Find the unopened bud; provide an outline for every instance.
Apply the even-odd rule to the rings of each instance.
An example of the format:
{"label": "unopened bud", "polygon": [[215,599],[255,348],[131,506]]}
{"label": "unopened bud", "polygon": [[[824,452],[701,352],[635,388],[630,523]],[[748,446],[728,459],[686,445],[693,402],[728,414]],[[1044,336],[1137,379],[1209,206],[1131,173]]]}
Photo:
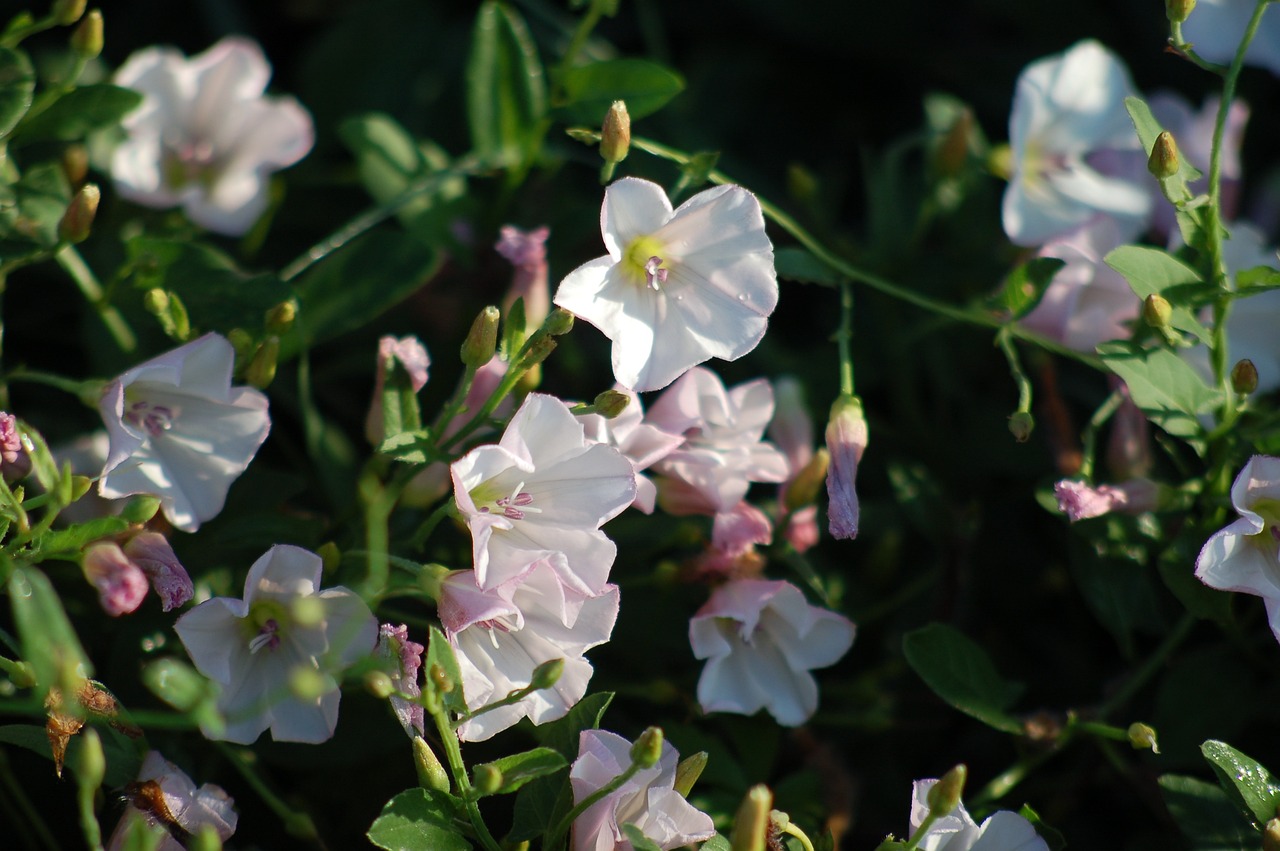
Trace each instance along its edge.
{"label": "unopened bud", "polygon": [[731,851],[766,851],[773,796],[768,787],[761,784],[751,787],[736,813],[730,841]]}
{"label": "unopened bud", "polygon": [[1009,417],[1009,422],[1008,426],[1011,433],[1017,442],[1024,443],[1028,441],[1034,429],[1034,419],[1029,412],[1017,412]]}
{"label": "unopened bud", "polygon": [[270,385],[274,378],[277,366],[280,344],[279,338],[275,336],[269,336],[262,342],[246,370],[245,379],[251,385],[259,389],[264,389]]}
{"label": "unopened bud", "polygon": [[87,0],[54,0],[51,7],[51,14],[58,25],[68,26],[77,22],[84,14],[87,4]]}
{"label": "unopened bud", "polygon": [[935,161],[937,172],[944,176],[950,177],[958,175],[964,167],[968,156],[969,140],[973,130],[974,118],[972,111],[965,107],[957,116],[936,150]]}
{"label": "unopened bud", "polygon": [[1127,732],[1130,743],[1136,749],[1149,749],[1156,754],[1160,754],[1155,730],[1147,724],[1136,722],[1129,726]]}
{"label": "unopened bud", "polygon": [[1146,297],[1143,303],[1143,319],[1151,328],[1162,329],[1168,327],[1172,316],[1172,306],[1166,299],[1157,293],[1153,293]]}
{"label": "unopened bud", "polygon": [[77,781],[82,788],[97,789],[102,783],[105,774],[106,762],[101,740],[96,730],[91,727],[86,727],[81,734],[81,738],[78,762],[76,766]]}
{"label": "unopened bud", "polygon": [[1196,6],[1196,0],[1166,0],[1166,16],[1171,23],[1180,23],[1185,21]]}
{"label": "unopened bud", "polygon": [[95,480],[85,476],[73,475],[71,478],[71,501],[74,502],[85,496],[92,487]]}
{"label": "unopened bud", "polygon": [[1258,386],[1258,370],[1252,361],[1248,359],[1242,359],[1233,366],[1230,376],[1232,386],[1236,393],[1247,395],[1255,392]]}
{"label": "unopened bud", "polygon": [[619,99],[613,102],[606,114],[603,124],[600,145],[600,154],[607,164],[616,164],[624,160],[628,154],[631,135],[630,128],[630,119],[625,102]]}
{"label": "unopened bud", "polygon": [[708,752],[702,751],[687,757],[679,762],[677,766],[675,780],[673,786],[674,790],[683,797],[687,797],[704,770],[708,762],[709,756]]}
{"label": "unopened bud", "polygon": [[814,453],[810,460],[800,471],[787,488],[784,499],[786,510],[790,512],[815,503],[819,493],[825,482],[830,462],[830,452],[824,447],[820,447]]}
{"label": "unopened bud", "polygon": [[337,569],[341,562],[342,558],[341,551],[334,542],[330,541],[323,544],[315,551],[322,559],[323,572],[327,574],[332,574]]}
{"label": "unopened bud", "polygon": [[89,161],[87,147],[81,144],[72,144],[63,150],[61,157],[61,166],[69,184],[76,187],[87,178]]}
{"label": "unopened bud", "polygon": [[1177,144],[1172,134],[1167,131],[1163,131],[1157,137],[1148,160],[1147,166],[1150,173],[1159,179],[1167,179],[1178,173],[1180,166],[1180,162]]}
{"label": "unopened bud", "polygon": [[84,241],[90,234],[92,224],[97,211],[100,199],[100,191],[96,184],[86,184],[80,188],[68,206],[58,225],[58,236],[61,241],[75,244]]}
{"label": "unopened bud", "polygon": [[938,818],[946,817],[960,804],[967,775],[967,767],[963,764],[959,764],[946,773],[943,777],[928,790],[927,800],[930,810],[930,814]]}
{"label": "unopened bud", "polygon": [[270,335],[284,335],[290,331],[296,319],[298,308],[297,301],[290,299],[276,305],[268,310],[265,315],[264,322],[266,330]]}
{"label": "unopened bud", "polygon": [[152,519],[160,508],[160,499],[147,495],[138,495],[128,501],[121,512],[121,517],[134,524],[143,524]]}
{"label": "unopened bud", "polygon": [[535,668],[531,677],[531,686],[537,690],[552,688],[559,680],[563,673],[565,665],[564,659],[558,658],[542,663]]}
{"label": "unopened bud", "polygon": [[369,671],[364,678],[364,685],[366,690],[375,697],[379,699],[386,699],[392,696],[396,691],[390,677],[384,671]]}
{"label": "unopened bud", "polygon": [[557,307],[547,317],[542,326],[546,333],[552,336],[561,336],[569,332],[574,324],[574,315],[565,309]]}
{"label": "unopened bud", "polygon": [[596,396],[593,402],[596,412],[607,419],[612,419],[620,415],[628,406],[631,398],[626,394],[615,390],[606,390]]}
{"label": "unopened bud", "polygon": [[657,764],[661,757],[664,739],[662,730],[657,727],[648,727],[632,745],[630,751],[631,762],[643,768],[649,768]]}
{"label": "unopened bud", "polygon": [[73,51],[81,58],[86,61],[94,59],[100,55],[103,45],[103,18],[100,10],[94,9],[82,18],[70,37],[70,45]]}
{"label": "unopened bud", "polygon": [[255,344],[253,337],[245,330],[241,328],[233,328],[225,334],[227,339],[231,344],[235,352],[237,360],[247,359],[252,354]]}
{"label": "unopened bud", "polygon": [[500,310],[495,306],[490,305],[485,307],[476,317],[461,347],[460,356],[464,365],[473,368],[478,368],[488,362],[493,356],[496,350]]}
{"label": "unopened bud", "polygon": [[429,670],[429,676],[436,689],[440,694],[447,694],[453,691],[455,684],[441,665],[437,664],[432,664]]}
{"label": "unopened bud", "polygon": [[490,763],[486,763],[475,766],[472,779],[473,786],[480,795],[490,795],[499,791],[502,787],[504,780],[502,770]]}
{"label": "unopened bud", "polygon": [[415,736],[412,744],[416,771],[421,787],[447,793],[451,787],[448,775],[443,766],[425,739]]}
{"label": "unopened bud", "polygon": [[1280,851],[1280,818],[1273,818],[1267,822],[1263,830],[1262,845],[1263,851]]}
{"label": "unopened bud", "polygon": [[558,345],[553,337],[546,335],[536,335],[531,337],[523,351],[519,362],[520,366],[527,369],[537,365],[546,360]]}

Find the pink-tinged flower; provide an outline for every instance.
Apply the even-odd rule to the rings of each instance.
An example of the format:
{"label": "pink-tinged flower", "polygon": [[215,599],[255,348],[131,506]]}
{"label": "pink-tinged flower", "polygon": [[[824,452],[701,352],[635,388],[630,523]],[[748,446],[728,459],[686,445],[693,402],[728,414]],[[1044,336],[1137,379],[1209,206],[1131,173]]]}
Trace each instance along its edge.
{"label": "pink-tinged flower", "polygon": [[24,478],[31,471],[31,462],[26,452],[15,416],[5,412],[0,412],[0,474],[8,481]]}
{"label": "pink-tinged flower", "polygon": [[194,588],[188,573],[178,559],[167,539],[159,533],[145,531],[132,536],[123,548],[124,554],[141,569],[161,599],[163,610],[167,612],[188,602],[194,594]]}
{"label": "pink-tinged flower", "polygon": [[383,417],[382,400],[387,374],[393,363],[403,368],[408,375],[413,392],[419,392],[427,383],[430,358],[425,348],[416,337],[409,336],[398,339],[389,335],[380,337],[373,395],[366,420],[365,433],[368,440],[376,445],[383,441]]}
{"label": "pink-tinged flower", "polygon": [[[391,663],[392,671],[390,679],[396,691],[415,698],[420,695],[419,672],[425,647],[409,639],[407,626],[403,624],[397,627],[390,624],[381,624],[376,653]],[[390,699],[392,709],[401,725],[410,737],[424,735],[424,708],[421,704],[393,694]]]}
{"label": "pink-tinged flower", "polygon": [[[1208,61],[1222,65],[1230,65],[1239,46],[1248,23],[1257,6],[1253,0],[1199,0],[1192,13],[1182,25],[1183,39],[1190,43],[1197,54]],[[1246,64],[1264,68],[1276,75],[1280,75],[1280,20],[1272,13],[1263,16],[1258,30],[1246,54]]]}
{"label": "pink-tinged flower", "polygon": [[[243,599],[215,597],[181,615],[174,628],[198,671],[222,686],[217,708],[226,716],[226,730],[218,737],[205,728],[205,736],[250,745],[268,727],[275,741],[318,743],[333,737],[341,694],[335,676],[373,650],[379,625],[362,598],[343,586],[319,591],[322,563],[320,556],[295,546],[276,545],[253,564],[246,579]],[[289,680],[298,673],[317,672],[329,687],[321,695],[295,694]]]}
{"label": "pink-tinged flower", "polygon": [[[198,788],[184,772],[155,751],[150,751],[144,759],[136,781],[126,787],[125,796],[129,806],[108,841],[107,851],[122,851],[132,822],[140,818],[153,827],[174,828],[187,834],[194,834],[210,825],[223,842],[234,834],[238,820],[233,800],[221,787],[206,783]],[[155,851],[183,851],[185,845],[166,831]]]}
{"label": "pink-tinged flower", "polygon": [[684,442],[684,435],[670,433],[650,423],[643,422],[644,412],[638,395],[619,386],[614,389],[629,396],[630,402],[619,415],[611,419],[598,414],[584,414],[577,417],[588,441],[613,446],[632,462],[636,473],[636,495],[632,505],[645,514],[653,513],[657,496],[657,489],[653,481],[641,472],[666,457]]}
{"label": "pink-tinged flower", "polygon": [[603,591],[617,548],[600,530],[601,525],[624,510],[636,496],[635,474],[631,462],[611,447],[587,442],[582,426],[563,402],[547,394],[530,394],[511,419],[498,445],[479,446],[450,467],[456,502],[472,533],[476,582],[488,590],[515,579],[537,562],[547,560],[566,585],[589,597]]}
{"label": "pink-tinged flower", "polygon": [[616,381],[639,392],[663,388],[692,367],[713,357],[733,361],[757,347],[779,296],[771,244],[765,232],[762,210],[754,195],[738,186],[720,186],[698,193],[675,210],[659,185],[636,178],[623,178],[607,187],[601,215],[601,229],[608,254],[582,265],[561,281],[553,302],[596,326],[613,341],[612,360]]}
{"label": "pink-tinged flower", "polygon": [[772,525],[768,517],[759,509],[744,501],[730,511],[717,514],[713,522],[712,540],[710,546],[694,560],[694,572],[697,579],[733,579],[759,575],[764,566],[764,560],[755,549],[757,545],[767,545],[772,540]]}
{"label": "pink-tinged flower", "polygon": [[1259,455],[1252,457],[1236,478],[1231,491],[1232,504],[1240,517],[1210,537],[1198,556],[1194,573],[1203,583],[1213,588],[1256,595],[1263,599],[1272,631],[1280,641],[1280,458]]}
{"label": "pink-tinged flower", "polygon": [[515,267],[515,274],[510,289],[504,298],[502,306],[503,314],[508,314],[516,299],[522,298],[527,327],[534,330],[541,325],[550,311],[550,297],[545,243],[549,236],[549,228],[544,226],[526,232],[510,225],[501,227],[499,241],[494,245],[495,250]]}
{"label": "pink-tinged flower", "polygon": [[248,39],[231,37],[222,40],[203,53],[189,59],[171,47],[148,47],[133,54],[115,74],[115,83],[143,94],[143,104],[121,121],[128,138],[113,152],[111,173],[120,194],[133,201],[156,209],[180,206],[193,222],[218,233],[236,236],[247,232],[268,207],[270,174],[302,159],[315,144],[311,117],[294,98],[263,96],[272,71],[259,47]]}
{"label": "pink-tinged flower", "polygon": [[671,514],[715,514],[731,511],[743,501],[752,482],[782,482],[790,471],[785,457],[771,444],[761,440],[774,411],[773,392],[767,380],[761,379],[741,384],[728,391],[718,377],[706,368],[694,367],[662,394],[651,408],[646,420],[664,431],[685,436],[685,443],[653,467],[663,477],[659,484],[659,505]]}
{"label": "pink-tinged flower", "polygon": [[820,531],[817,520],[818,505],[810,505],[789,513],[786,518],[783,536],[796,552],[803,553],[818,543],[820,536]]}
{"label": "pink-tinged flower", "polygon": [[147,578],[140,567],[127,557],[117,544],[109,542],[92,545],[85,550],[82,561],[82,569],[86,578],[99,592],[101,606],[106,613],[114,617],[133,612],[139,607],[148,590]]}
{"label": "pink-tinged flower", "polygon": [[1068,480],[1059,481],[1054,488],[1059,510],[1066,515],[1071,522],[1097,517],[1116,512],[1135,515],[1154,510],[1158,506],[1159,486],[1150,480],[1134,479],[1115,485],[1102,485],[1094,487],[1083,482]]}
{"label": "pink-tinged flower", "polygon": [[1129,339],[1131,331],[1128,325],[1139,315],[1141,303],[1124,278],[1104,263],[1104,256],[1124,242],[1115,220],[1100,215],[1080,228],[1062,236],[1056,237],[1042,247],[1037,256],[1061,259],[1066,263],[1054,276],[1036,307],[1019,321],[1021,325],[1075,350],[1092,353],[1100,342],[1116,339]]}
{"label": "pink-tinged flower", "polygon": [[252,388],[230,386],[235,351],[225,338],[211,333],[129,370],[106,387],[99,407],[110,437],[109,454],[98,486],[101,497],[116,498],[142,493],[158,496],[166,519],[177,528],[191,533],[222,510],[230,484],[243,473],[270,431],[267,396]]}
{"label": "pink-tinged flower", "polygon": [[[1212,145],[1220,99],[1216,96],[1207,98],[1199,112],[1193,112],[1191,104],[1178,93],[1165,91],[1156,93],[1148,99],[1149,107],[1161,126],[1175,137],[1180,158],[1200,170],[1204,176],[1188,185],[1194,194],[1207,193],[1209,164],[1211,160]],[[1248,105],[1236,99],[1228,111],[1224,131],[1220,169],[1223,217],[1227,222],[1234,218],[1240,195],[1242,174],[1240,154],[1244,132],[1250,113]],[[1163,197],[1158,181],[1151,181],[1153,197],[1153,230],[1166,237],[1176,231],[1175,208]]]}
{"label": "pink-tinged flower", "polygon": [[452,574],[443,581],[438,611],[446,634],[458,657],[468,709],[473,711],[506,697],[510,692],[529,686],[536,666],[557,659],[564,659],[564,671],[553,687],[536,690],[517,703],[479,714],[458,727],[459,738],[468,741],[484,740],[528,717],[535,725],[561,718],[584,696],[593,670],[583,655],[589,649],[609,640],[617,617],[620,596],[615,585],[606,585],[598,596],[582,595],[562,582],[556,570],[543,560],[516,577],[487,591],[481,589],[472,570]]}
{"label": "pink-tinged flower", "polygon": [[[963,803],[959,803],[954,811],[934,822],[924,835],[918,846],[923,851],[1049,851],[1049,847],[1026,818],[1010,811],[996,811],[979,826],[968,813]],[[929,816],[928,790],[939,781],[931,779],[914,782],[909,835],[913,835]]]}
{"label": "pink-tinged flower", "polygon": [[[649,839],[666,851],[708,839],[716,833],[711,817],[696,809],[674,787],[680,754],[664,739],[660,761],[652,767],[641,769],[618,788],[582,812],[573,822],[572,851],[632,851],[632,846],[622,832],[622,824],[633,824]],[[631,764],[631,743],[610,731],[590,729],[581,731],[579,755],[569,770],[575,805],[623,773]]]}
{"label": "pink-tinged flower", "polygon": [[825,434],[826,445],[830,458],[826,481],[829,502],[828,509],[829,532],[837,539],[851,539],[857,537],[860,520],[860,504],[856,490],[856,478],[859,464],[868,441],[868,431],[860,398],[842,393],[833,404]]}
{"label": "pink-tinged flower", "polygon": [[750,715],[764,707],[784,726],[797,726],[809,718],[817,708],[818,697],[817,685],[809,670],[834,665],[850,648],[855,636],[855,625],[842,615],[809,605],[798,588],[784,581],[746,579],[733,581],[718,588],[690,621],[690,641],[696,658],[707,660],[697,687],[698,701],[705,712],[732,712]]}
{"label": "pink-tinged flower", "polygon": [[[1115,55],[1094,40],[1078,42],[1066,52],[1038,60],[1025,68],[1018,79],[1010,120],[1010,141],[1014,166],[1003,201],[1003,226],[1010,240],[1019,245],[1037,245],[1078,228],[1099,213],[1115,218],[1127,239],[1144,230],[1152,204],[1138,139],[1122,101],[1135,91],[1126,68]],[[1135,152],[1133,174],[1127,174],[1129,162],[1106,163],[1105,160],[1125,160],[1117,152]]]}

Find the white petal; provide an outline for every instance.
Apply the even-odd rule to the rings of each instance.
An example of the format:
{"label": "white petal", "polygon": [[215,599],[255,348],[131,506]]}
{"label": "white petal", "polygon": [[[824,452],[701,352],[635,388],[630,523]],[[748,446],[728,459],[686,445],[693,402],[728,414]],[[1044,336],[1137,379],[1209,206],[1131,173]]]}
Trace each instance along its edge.
{"label": "white petal", "polygon": [[1039,836],[1034,827],[1026,818],[1010,811],[998,811],[983,822],[976,840],[969,851],[1049,851],[1047,843]]}
{"label": "white petal", "polygon": [[242,620],[248,613],[248,606],[243,601],[227,598],[213,598],[196,606],[179,617],[173,627],[196,667],[206,676],[220,683],[229,684],[232,679],[233,666],[240,657],[235,647],[243,639]]}
{"label": "white petal", "polygon": [[628,244],[638,237],[651,235],[672,217],[672,208],[670,202],[662,188],[655,183],[637,178],[628,177],[616,181],[607,188],[601,214],[601,230],[607,250],[615,260],[620,259]]}

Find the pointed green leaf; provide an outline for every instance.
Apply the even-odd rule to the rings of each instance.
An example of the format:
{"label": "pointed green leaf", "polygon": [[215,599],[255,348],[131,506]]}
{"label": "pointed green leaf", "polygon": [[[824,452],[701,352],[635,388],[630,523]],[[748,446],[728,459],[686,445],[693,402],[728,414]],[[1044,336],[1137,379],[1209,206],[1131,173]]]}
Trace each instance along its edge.
{"label": "pointed green leaf", "polygon": [[644,835],[644,833],[634,824],[628,823],[621,826],[622,831],[626,838],[631,844],[634,851],[662,851],[662,848],[655,842]]}
{"label": "pointed green leaf", "polygon": [[388,851],[470,851],[473,845],[460,835],[458,827],[455,823],[458,813],[453,798],[445,793],[421,788],[405,790],[389,801],[370,827],[367,836],[372,844]]}
{"label": "pointed green leaf", "polygon": [[1207,740],[1201,746],[1201,752],[1211,765],[1223,790],[1244,815],[1260,827],[1277,816],[1277,806],[1280,802],[1280,785],[1267,769],[1254,760],[1221,741]]}
{"label": "pointed green leaf", "polygon": [[1125,381],[1134,401],[1147,416],[1171,434],[1185,438],[1197,437],[1202,431],[1197,415],[1211,411],[1220,402],[1220,393],[1208,387],[1198,372],[1179,355],[1165,348],[1145,349],[1132,342],[1114,341],[1098,345],[1097,352],[1109,368]]}
{"label": "pointed green leaf", "polygon": [[1001,731],[1018,734],[1023,731],[1022,723],[1005,711],[1023,691],[1023,685],[1003,680],[990,658],[982,648],[957,630],[940,623],[934,623],[909,633],[904,637],[903,646],[908,663],[936,694],[957,709]]}
{"label": "pointed green leaf", "polygon": [[0,140],[8,135],[24,116],[32,103],[36,80],[34,70],[25,52],[7,47],[0,47]]}
{"label": "pointed green leaf", "polygon": [[44,574],[34,567],[16,567],[9,577],[8,588],[14,620],[22,646],[24,660],[32,664],[40,693],[45,693],[51,687],[60,684],[67,675],[89,677],[92,673],[92,667],[52,585]]}
{"label": "pointed green leaf", "polygon": [[613,101],[621,100],[625,101],[630,119],[637,120],[658,111],[685,88],[685,80],[674,71],[658,63],[641,59],[618,59],[597,62],[572,68],[564,75],[563,83],[566,99],[563,108],[569,121],[583,123],[598,129]]}
{"label": "pointed green leaf", "polygon": [[1218,786],[1185,776],[1166,774],[1157,780],[1169,812],[1188,841],[1192,851],[1238,851],[1242,849],[1260,847],[1260,838],[1256,830],[1241,816],[1222,790]]}
{"label": "pointed green leaf", "polygon": [[[1160,180],[1161,189],[1167,200],[1176,207],[1179,228],[1184,241],[1190,246],[1203,247],[1205,228],[1204,207],[1190,204],[1194,194],[1188,184],[1202,177],[1201,172],[1186,160],[1185,152],[1180,152],[1178,172],[1172,177]],[[1155,118],[1147,104],[1138,97],[1125,97],[1125,105],[1133,122],[1145,155],[1149,157],[1155,144],[1156,139],[1164,129]],[[1209,163],[1200,163],[1207,168]]]}
{"label": "pointed green leaf", "polygon": [[1203,282],[1198,272],[1164,251],[1146,246],[1125,245],[1113,250],[1104,259],[1107,265],[1124,277],[1140,300],[1159,293],[1173,307],[1170,323],[1175,329],[1191,334],[1208,346],[1212,338],[1193,312],[1216,294],[1216,290]]}
{"label": "pointed green leaf", "polygon": [[517,12],[505,3],[487,0],[478,11],[466,70],[468,119],[474,148],[480,157],[506,167],[517,167],[530,161],[533,155],[532,145],[541,135],[541,124],[547,111],[544,75],[535,45],[523,20]]}
{"label": "pointed green leaf", "polygon": [[50,105],[21,125],[15,138],[22,143],[47,140],[66,141],[81,140],[94,131],[114,125],[142,103],[143,95],[131,89],[108,84],[97,84],[78,87],[57,97]]}
{"label": "pointed green leaf", "polygon": [[505,794],[515,792],[532,780],[555,773],[568,766],[568,760],[557,751],[549,748],[542,747],[521,753],[500,758],[490,763],[502,773],[503,783],[494,794]]}
{"label": "pointed green leaf", "polygon": [[1040,302],[1047,288],[1056,274],[1065,266],[1065,261],[1054,257],[1037,257],[1016,267],[1005,279],[997,298],[999,306],[1006,312],[1010,320],[1022,318],[1033,310]]}

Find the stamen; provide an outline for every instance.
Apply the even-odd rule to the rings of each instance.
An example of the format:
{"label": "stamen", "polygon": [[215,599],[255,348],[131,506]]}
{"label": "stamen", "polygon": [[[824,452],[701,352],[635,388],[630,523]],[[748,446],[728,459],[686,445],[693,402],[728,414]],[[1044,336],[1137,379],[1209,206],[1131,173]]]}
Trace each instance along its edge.
{"label": "stamen", "polygon": [[124,419],[134,426],[143,430],[152,436],[157,436],[171,428],[175,417],[175,412],[167,406],[161,405],[154,405],[145,401],[136,401],[131,404],[124,415]]}
{"label": "stamen", "polygon": [[668,278],[669,270],[662,267],[664,260],[660,257],[655,255],[649,258],[644,267],[648,284],[651,289],[658,291],[661,289],[661,284],[665,284]]}
{"label": "stamen", "polygon": [[277,634],[279,627],[278,622],[273,618],[266,621],[259,632],[249,643],[250,654],[255,654],[264,647],[273,651],[279,644],[280,640]]}

